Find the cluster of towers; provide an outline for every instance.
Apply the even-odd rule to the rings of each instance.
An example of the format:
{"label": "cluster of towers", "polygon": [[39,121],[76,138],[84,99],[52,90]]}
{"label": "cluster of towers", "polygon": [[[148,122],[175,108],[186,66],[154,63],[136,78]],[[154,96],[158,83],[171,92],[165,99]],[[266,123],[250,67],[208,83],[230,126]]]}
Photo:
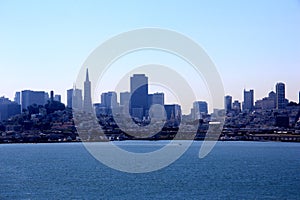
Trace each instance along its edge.
{"label": "cluster of towers", "polygon": [[[82,99],[82,91],[74,87],[74,88],[67,91],[67,107],[75,109],[81,109],[86,112],[92,112],[92,109],[95,109],[96,114],[111,114],[112,110],[117,108],[120,110],[128,110],[131,117],[140,120],[147,119],[150,114],[150,109],[153,104],[159,105],[165,109],[167,119],[176,119],[181,117],[181,109],[180,105],[175,104],[169,105],[165,105],[164,100],[164,93],[159,93],[149,94],[148,87],[148,77],[143,74],[134,74],[130,79],[130,91],[120,92],[120,103],[118,103],[117,98],[117,93],[113,91],[105,92],[101,94],[101,103],[92,104],[91,93],[91,83],[89,79],[88,69],[86,72],[86,78],[84,84],[84,96]],[[163,116],[163,110],[159,113]]]}
{"label": "cluster of towers", "polygon": [[[254,101],[254,90],[252,89],[248,91],[244,89],[244,100],[242,104],[242,107],[240,102],[236,100],[236,101],[232,102],[232,97],[228,95],[224,97],[224,109],[227,111],[233,110],[237,110],[252,111],[254,108],[259,109],[284,109],[287,105],[289,103],[288,99],[285,98],[285,84],[280,82],[276,84],[275,89],[276,92],[272,91],[268,94],[268,96],[262,99],[255,102]],[[299,101],[300,103],[300,98]]]}

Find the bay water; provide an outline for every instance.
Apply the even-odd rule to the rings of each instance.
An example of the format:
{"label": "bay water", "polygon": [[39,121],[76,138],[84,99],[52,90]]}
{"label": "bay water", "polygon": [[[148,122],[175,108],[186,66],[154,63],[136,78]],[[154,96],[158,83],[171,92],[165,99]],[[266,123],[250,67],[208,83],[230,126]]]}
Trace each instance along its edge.
{"label": "bay water", "polygon": [[[148,173],[134,174],[122,172],[107,167],[90,155],[82,143],[22,144],[0,144],[0,199],[300,199],[300,143],[268,142],[218,142],[214,149],[204,159],[199,159],[198,155],[202,142],[198,141],[192,144],[188,151],[175,162],[167,167],[160,170]],[[165,146],[169,141],[122,141],[113,143],[124,149],[135,152],[149,152]]]}

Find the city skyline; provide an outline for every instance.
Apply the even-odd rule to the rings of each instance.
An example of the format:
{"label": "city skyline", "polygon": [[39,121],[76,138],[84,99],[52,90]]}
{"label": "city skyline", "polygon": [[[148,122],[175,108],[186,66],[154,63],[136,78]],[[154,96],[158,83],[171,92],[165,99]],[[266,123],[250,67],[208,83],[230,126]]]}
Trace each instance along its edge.
{"label": "city skyline", "polygon": [[[243,89],[256,88],[256,98],[263,98],[274,86],[275,82],[285,82],[287,86],[286,91],[287,98],[293,101],[298,101],[299,83],[297,73],[299,67],[300,41],[299,37],[300,5],[298,0],[281,2],[268,1],[234,2],[191,2],[171,1],[161,2],[157,1],[149,2],[133,1],[129,4],[125,2],[113,2],[95,2],[89,5],[82,2],[65,1],[61,2],[46,2],[42,3],[33,1],[19,2],[0,2],[0,13],[2,30],[0,40],[0,65],[2,73],[0,95],[12,99],[15,91],[30,89],[52,91],[62,95],[63,103],[66,98],[65,88],[71,88],[81,66],[89,54],[99,45],[114,35],[129,30],[146,27],[156,27],[174,30],[186,35],[201,45],[214,62],[221,76],[226,93],[230,94],[240,101],[243,99]],[[168,63],[180,72],[181,65],[169,58],[164,60],[164,55],[157,56],[157,58]],[[128,15],[122,15],[124,9],[128,9]],[[146,59],[142,57],[138,60],[143,63]],[[107,84],[107,91],[111,90],[111,86]],[[134,59],[130,59],[130,63],[134,63]]]}
{"label": "city skyline", "polygon": [[[145,115],[145,111],[153,104],[159,104],[163,105],[172,104],[176,104],[180,105],[178,102],[172,103],[165,102],[165,93],[160,91],[148,92],[148,77],[144,74],[133,74],[130,78],[130,88],[126,91],[118,93],[115,91],[102,91],[99,100],[92,101],[91,96],[91,86],[92,82],[89,80],[88,67],[85,74],[84,88],[82,89],[76,88],[75,84],[72,89],[64,90],[67,94],[66,103],[61,100],[61,94],[55,94],[55,100],[63,103],[70,108],[83,109],[91,113],[91,105],[99,103],[109,107],[113,107],[117,105],[123,106],[127,103],[129,106],[131,101],[136,101],[135,105],[129,107],[130,109],[135,108],[143,107],[142,116]],[[270,109],[283,109],[290,102],[300,103],[300,90],[298,93],[298,101],[292,101],[286,97],[285,92],[286,84],[281,82],[276,82],[273,90],[271,90],[262,98],[255,98],[255,89],[243,90],[243,100],[240,101],[230,94],[226,94],[224,97],[224,103],[222,108],[214,108],[206,101],[202,99],[196,99],[189,108],[190,112],[181,112],[186,115],[189,114],[194,115],[195,105],[196,102],[206,104],[205,114],[212,113],[214,109],[223,109],[227,111],[232,109],[236,110],[235,106],[242,110],[247,110],[251,111],[255,108]],[[39,103],[36,104],[46,104],[49,99],[49,95],[53,90],[49,92],[43,91],[21,90],[23,91],[16,91],[14,99],[8,99],[19,104],[23,107],[29,106],[28,102],[33,100]],[[140,93],[140,94],[131,96],[132,92],[130,91],[134,91],[133,94]],[[145,96],[141,101],[140,95],[142,94]],[[133,100],[129,98],[133,96]],[[202,111],[204,106],[197,106],[202,107]]]}

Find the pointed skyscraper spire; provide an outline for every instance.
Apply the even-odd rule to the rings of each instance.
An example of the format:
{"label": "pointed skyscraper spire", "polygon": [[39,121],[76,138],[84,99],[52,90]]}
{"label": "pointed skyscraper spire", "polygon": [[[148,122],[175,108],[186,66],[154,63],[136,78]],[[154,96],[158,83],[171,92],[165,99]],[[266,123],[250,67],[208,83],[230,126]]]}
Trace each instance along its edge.
{"label": "pointed skyscraper spire", "polygon": [[86,70],[86,81],[89,81],[89,77],[88,68]]}
{"label": "pointed skyscraper spire", "polygon": [[88,113],[92,113],[92,108],[91,91],[91,81],[90,83],[89,78],[88,69],[86,69],[86,79],[84,83],[84,98],[83,107],[84,111]]}

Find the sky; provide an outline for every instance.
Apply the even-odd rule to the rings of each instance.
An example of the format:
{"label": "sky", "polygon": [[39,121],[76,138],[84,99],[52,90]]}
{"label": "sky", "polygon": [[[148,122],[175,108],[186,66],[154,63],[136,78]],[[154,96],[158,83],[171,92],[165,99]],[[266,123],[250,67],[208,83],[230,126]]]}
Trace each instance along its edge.
{"label": "sky", "polygon": [[[276,82],[286,82],[286,95],[288,99],[298,102],[298,94],[300,90],[299,74],[300,70],[300,1],[296,0],[218,1],[188,1],[170,0],[162,1],[158,0],[148,1],[74,1],[6,1],[0,0],[0,67],[1,71],[0,84],[0,95],[13,99],[15,92],[25,89],[51,91],[62,95],[62,101],[66,103],[66,90],[72,87],[84,62],[94,49],[110,38],[123,32],[146,27],[154,27],[172,30],[176,31],[187,36],[199,44],[213,61],[221,77],[226,94],[230,95],[239,100],[243,100],[243,88],[255,90],[255,100],[265,97],[270,91],[275,89]],[[103,92],[112,89],[110,84],[102,87]],[[174,59],[168,62],[168,55],[162,62],[173,63]],[[132,70],[128,65],[128,71]],[[162,58],[158,56],[154,59]]]}

